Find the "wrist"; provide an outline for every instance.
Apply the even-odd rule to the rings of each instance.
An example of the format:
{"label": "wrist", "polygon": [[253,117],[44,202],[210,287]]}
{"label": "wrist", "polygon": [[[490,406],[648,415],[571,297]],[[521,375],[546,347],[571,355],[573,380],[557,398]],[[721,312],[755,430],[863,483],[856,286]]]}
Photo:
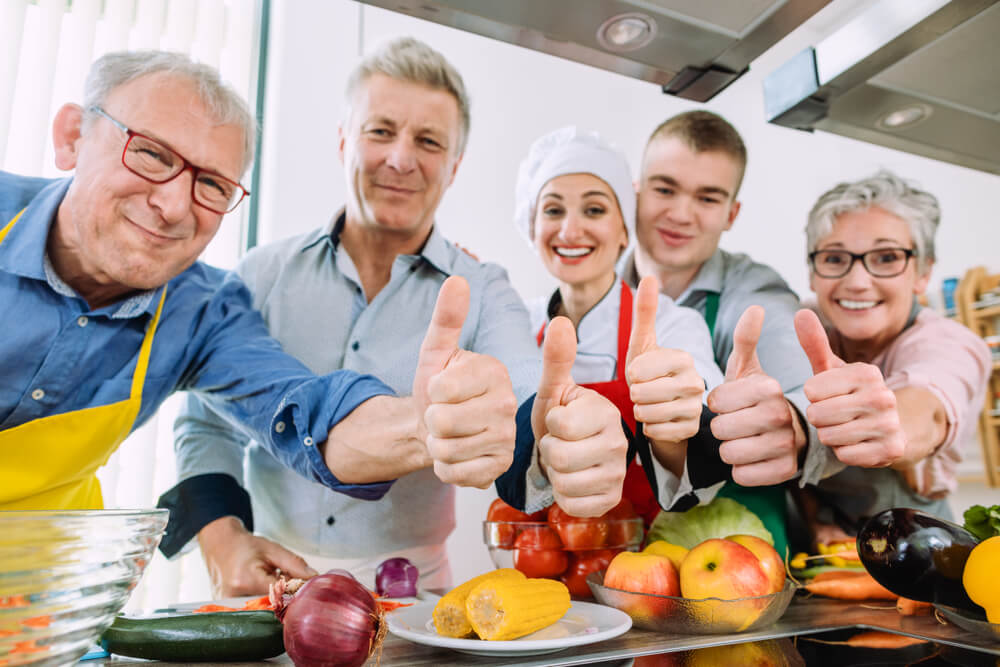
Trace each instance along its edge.
{"label": "wrist", "polygon": [[202,549],[211,548],[212,545],[230,543],[235,539],[249,534],[241,520],[235,516],[223,516],[212,521],[205,525],[197,534],[198,542]]}

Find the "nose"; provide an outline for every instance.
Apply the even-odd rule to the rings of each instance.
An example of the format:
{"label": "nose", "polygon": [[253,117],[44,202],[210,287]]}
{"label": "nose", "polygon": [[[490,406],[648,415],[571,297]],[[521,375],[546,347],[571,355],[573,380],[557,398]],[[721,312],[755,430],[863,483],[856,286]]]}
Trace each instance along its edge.
{"label": "nose", "polygon": [[860,259],[854,261],[847,274],[841,278],[842,284],[848,287],[863,289],[869,287],[872,282],[872,278]]}
{"label": "nose", "polygon": [[569,212],[564,217],[559,229],[559,236],[562,241],[569,243],[577,241],[583,234],[583,226],[579,218],[576,214]]}
{"label": "nose", "polygon": [[673,221],[679,223],[689,223],[693,222],[694,216],[694,202],[690,196],[683,195],[674,198],[667,212],[669,218]]}
{"label": "nose", "polygon": [[151,184],[152,189],[149,199],[149,203],[160,212],[161,217],[168,224],[176,224],[187,218],[190,214],[193,206],[192,191],[194,174],[192,167],[187,167],[173,179],[164,183],[156,184]]}
{"label": "nose", "polygon": [[388,153],[386,162],[388,166],[401,173],[407,173],[416,168],[416,154],[414,149],[406,139],[400,136],[391,146]]}

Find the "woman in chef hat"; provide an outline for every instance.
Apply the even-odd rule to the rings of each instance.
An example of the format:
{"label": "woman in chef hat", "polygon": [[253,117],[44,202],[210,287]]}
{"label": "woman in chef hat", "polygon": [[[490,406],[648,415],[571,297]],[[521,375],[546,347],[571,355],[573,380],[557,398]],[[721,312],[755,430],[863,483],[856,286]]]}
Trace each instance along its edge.
{"label": "woman in chef hat", "polygon": [[[559,283],[552,295],[529,304],[532,326],[540,346],[551,318],[565,316],[575,325],[578,341],[572,375],[575,382],[596,390],[616,404],[634,433],[636,423],[626,367],[636,294],[616,273],[615,264],[635,235],[636,200],[630,168],[624,156],[595,133],[564,126],[537,139],[520,165],[516,188],[515,224]],[[699,416],[704,394],[724,379],[714,360],[709,331],[702,317],[694,310],[680,306],[654,288],[658,298],[655,320],[656,345],[674,349],[665,352],[676,366],[669,379],[688,413]],[[660,503],[670,506],[669,498],[678,492],[684,466],[686,441],[660,442],[650,438]],[[660,508],[640,464],[632,460],[627,471],[624,495],[649,524]]]}

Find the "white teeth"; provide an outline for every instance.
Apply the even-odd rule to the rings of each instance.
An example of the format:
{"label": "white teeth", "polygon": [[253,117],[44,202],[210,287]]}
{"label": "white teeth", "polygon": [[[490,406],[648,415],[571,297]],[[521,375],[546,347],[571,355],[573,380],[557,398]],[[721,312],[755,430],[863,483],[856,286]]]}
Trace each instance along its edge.
{"label": "white teeth", "polygon": [[591,248],[571,248],[555,247],[554,252],[558,255],[572,258],[581,257],[589,254],[594,250]]}
{"label": "white teeth", "polygon": [[873,301],[862,301],[840,300],[837,303],[844,308],[854,310],[859,310],[871,308],[877,305],[877,302]]}

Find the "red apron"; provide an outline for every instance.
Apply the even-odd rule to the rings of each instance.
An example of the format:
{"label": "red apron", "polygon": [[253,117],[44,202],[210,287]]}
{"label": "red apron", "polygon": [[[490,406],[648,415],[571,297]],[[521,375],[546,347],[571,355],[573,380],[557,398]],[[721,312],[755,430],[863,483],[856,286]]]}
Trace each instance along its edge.
{"label": "red apron", "polygon": [[[615,378],[610,381],[585,384],[581,386],[595,390],[613,403],[619,410],[632,432],[636,433],[636,424],[634,414],[634,405],[630,398],[630,392],[625,373],[625,366],[631,330],[632,316],[632,290],[622,281],[622,285],[619,314],[617,364]],[[623,488],[623,497],[629,500],[648,527],[661,509],[653,493],[638,457],[634,457],[628,466]],[[539,347],[544,339],[546,325],[543,324],[536,337]]]}

